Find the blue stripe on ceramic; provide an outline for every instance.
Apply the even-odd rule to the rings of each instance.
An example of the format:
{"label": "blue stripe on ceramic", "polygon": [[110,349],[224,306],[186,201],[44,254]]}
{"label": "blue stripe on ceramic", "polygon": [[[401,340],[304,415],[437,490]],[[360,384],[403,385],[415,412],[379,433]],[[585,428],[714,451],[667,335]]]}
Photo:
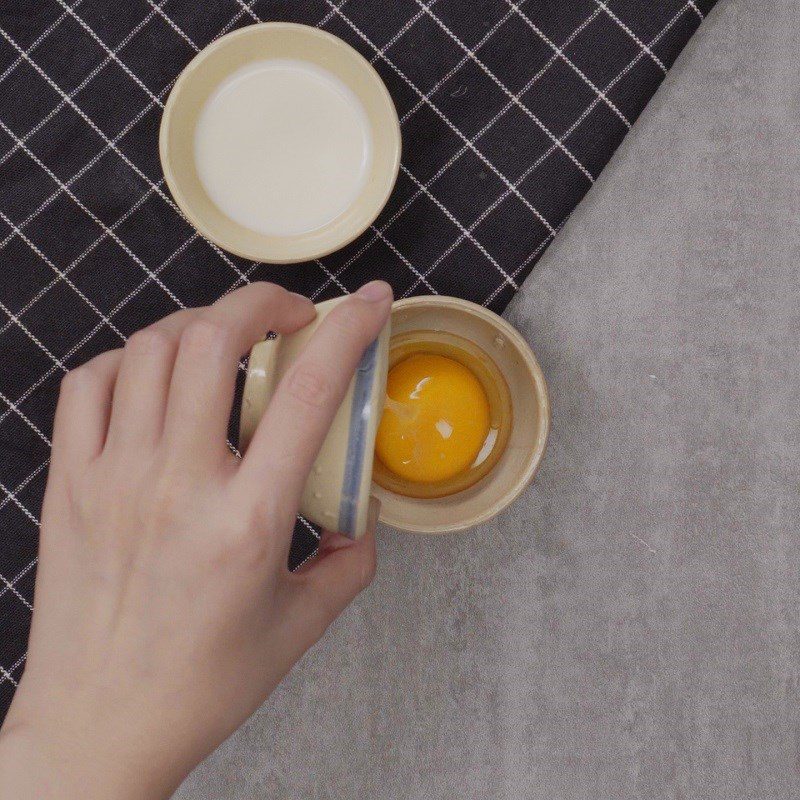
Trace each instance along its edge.
{"label": "blue stripe on ceramic", "polygon": [[339,515],[338,531],[354,539],[358,515],[358,495],[363,473],[366,449],[369,445],[367,433],[371,411],[370,396],[377,364],[378,340],[376,340],[366,350],[356,371],[343,483]]}

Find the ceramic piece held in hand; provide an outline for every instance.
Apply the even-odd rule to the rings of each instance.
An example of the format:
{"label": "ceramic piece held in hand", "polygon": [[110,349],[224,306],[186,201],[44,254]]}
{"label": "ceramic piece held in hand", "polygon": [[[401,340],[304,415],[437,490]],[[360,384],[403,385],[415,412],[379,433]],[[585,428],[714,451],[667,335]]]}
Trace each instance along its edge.
{"label": "ceramic piece held in hand", "polygon": [[342,40],[317,28],[289,23],[261,23],[225,35],[200,52],[179,77],[165,106],[160,135],[160,155],[167,183],[181,210],[203,235],[233,253],[256,260],[277,263],[302,261],[323,256],[351,242],[373,222],[388,198],[398,173],[401,144],[399,124],[393,103],[377,72],[361,55]]}
{"label": "ceramic piece held in hand", "polygon": [[[483,307],[455,298],[432,296],[405,299],[394,303],[389,323],[375,344],[368,350],[340,408],[305,489],[300,510],[307,519],[354,537],[363,535],[370,493],[381,499],[381,520],[403,531],[441,533],[462,530],[484,522],[506,508],[530,483],[544,454],[550,423],[550,409],[545,381],[536,359],[524,339],[509,323]],[[241,445],[246,448],[279,380],[325,314],[342,299],[320,303],[317,321],[299,333],[256,344],[251,354],[241,413]]]}
{"label": "ceramic piece held in hand", "polygon": [[[355,538],[362,536],[366,529],[373,465],[374,442],[384,400],[389,336],[388,321],[378,338],[365,352],[312,469],[301,498],[300,513],[310,521]],[[240,417],[240,450],[245,451],[280,380],[324,319],[345,298],[336,298],[317,305],[317,317],[312,323],[294,334],[277,336],[258,343],[251,349]]]}

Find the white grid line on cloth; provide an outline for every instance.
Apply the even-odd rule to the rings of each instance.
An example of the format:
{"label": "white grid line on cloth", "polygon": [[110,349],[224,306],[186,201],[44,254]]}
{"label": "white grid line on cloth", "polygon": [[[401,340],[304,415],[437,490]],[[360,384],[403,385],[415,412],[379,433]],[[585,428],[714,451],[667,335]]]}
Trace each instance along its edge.
{"label": "white grid line on cloth", "polygon": [[[112,59],[153,101],[161,103],[149,88],[130,69],[118,56],[85,21],[84,19],[66,4],[65,0],[55,0],[66,11],[67,11],[101,48],[106,51],[108,58]],[[146,20],[156,15],[155,10],[150,11]],[[162,0],[162,4],[168,1]],[[122,49],[118,46],[117,50]]]}
{"label": "white grid line on cloth", "polygon": [[[97,225],[120,246],[129,257],[135,261],[164,291],[180,308],[185,308],[184,304],[161,282],[135,253],[104,223],[89,209],[80,200],[27,146],[23,144],[23,151],[47,173],[54,182],[61,186],[63,190],[90,218]],[[0,127],[9,135],[16,139],[15,135],[0,118]],[[153,184],[156,191],[161,191]]]}
{"label": "white grid line on cloth", "polygon": [[50,440],[28,416],[19,408],[17,404],[12,401],[0,390],[0,398],[12,411],[18,415],[27,426],[31,428],[48,447],[53,446]]}
{"label": "white grid line on cloth", "polygon": [[[388,238],[373,225],[370,225],[370,229],[374,231],[387,246],[408,269],[417,277],[417,281],[422,281],[426,287],[433,294],[440,294],[428,280],[427,281],[425,276]],[[447,212],[443,205],[434,198],[434,202],[441,207],[452,221],[457,223],[454,217]],[[410,175],[407,169],[401,163],[401,168],[405,172]]]}
{"label": "white grid line on cloth", "polygon": [[[471,138],[470,142],[474,144],[510,110],[515,106],[512,99]],[[517,99],[521,98],[546,72],[558,59],[558,53],[554,53],[541,69],[534,75],[516,95]],[[431,185],[467,152],[469,145],[465,143],[426,183],[427,187]],[[468,227],[469,232],[473,230],[511,194],[511,189],[507,189]],[[598,7],[574,30],[561,46],[562,51],[602,12]],[[383,232],[394,223],[418,198],[422,193],[422,189],[418,189],[381,228]],[[462,233],[424,273],[427,277],[466,237]],[[371,239],[338,270],[335,275],[339,276],[377,240],[376,236]],[[548,151],[533,164],[514,184],[516,186],[558,148],[552,143]],[[473,53],[514,13],[512,8],[484,37],[473,49]],[[462,66],[470,60],[468,54],[441,81],[446,81]],[[563,221],[545,238],[544,244],[554,238],[556,231],[563,225]],[[571,133],[588,114],[585,112],[567,132]],[[405,116],[408,116],[424,104],[421,99]],[[312,296],[313,300],[329,285],[325,283]],[[418,280],[402,296],[408,296],[419,284]],[[493,299],[505,283],[504,281],[492,295]],[[512,279],[520,272],[518,268],[511,275]],[[432,94],[438,85],[427,94]],[[594,109],[596,102],[589,108]]]}
{"label": "white grid line on cloth", "polygon": [[[426,98],[419,88],[384,54],[382,58],[393,71],[417,94],[421,97],[442,120],[475,154],[496,176],[508,186],[512,186],[510,181],[482,152],[477,149],[463,133],[436,105],[430,98]],[[349,27],[366,43],[378,53],[378,47],[345,15],[340,10],[338,13]],[[552,229],[551,225],[531,203],[516,190],[514,190],[520,200],[548,229]],[[332,0],[325,1],[332,5]]]}
{"label": "white grid line on cloth", "polygon": [[[63,280],[61,276],[57,276],[42,288],[20,308],[16,312],[17,317],[21,317],[31,308],[51,289]],[[108,234],[104,232],[96,239],[63,270],[64,275],[67,275],[83,261],[102,241],[106,239]],[[113,223],[109,226],[109,230],[114,230],[125,221],[143,205],[154,191],[149,188],[136,202],[132,207]],[[13,324],[8,322],[0,328],[0,336]]]}
{"label": "white grid line on cloth", "polygon": [[[155,277],[175,258],[201,235],[196,231],[186,240],[158,267],[153,271],[153,275],[144,280],[110,311],[108,315],[109,319],[117,313],[153,280],[160,284]],[[0,415],[0,424],[11,413],[17,411],[17,405],[22,403],[54,373],[56,369],[52,368],[46,372],[19,397],[14,404],[10,403],[10,408]],[[93,337],[103,326],[102,321],[87,334],[62,357],[68,359]],[[317,262],[327,274],[331,274],[322,262]],[[248,270],[248,274],[256,268],[259,264],[253,264]],[[228,290],[226,294],[238,285],[241,279],[237,279],[232,288]],[[112,226],[112,230],[131,210]],[[41,465],[35,472],[39,471],[45,465]],[[346,288],[339,284],[346,293]],[[147,196],[151,190],[144,194]],[[27,480],[33,477],[33,473]],[[143,198],[136,202],[141,202]]]}
{"label": "white grid line on cloth", "polygon": [[[658,41],[669,29],[682,14],[690,4],[688,2],[686,6],[681,9],[664,28],[650,43],[651,45]],[[636,64],[645,51],[641,51],[638,55],[609,85],[609,87],[606,87],[606,91],[614,84]],[[47,373],[35,384],[26,391],[17,402],[20,403],[33,391],[52,374],[53,370],[52,369]],[[82,346],[102,326],[98,326],[70,351],[65,358],[69,357],[74,352]],[[123,305],[140,291],[149,281],[145,281],[124,300],[117,307],[112,313],[116,313]],[[592,20],[594,15],[586,19],[580,27],[574,31],[570,38],[574,38],[581,29]],[[182,245],[170,258],[174,257],[177,253],[179,251],[187,246],[197,236],[195,235]],[[491,300],[497,294],[504,284],[502,282],[490,297]],[[537,249],[534,254],[546,244],[550,237],[547,238]],[[227,292],[231,291],[240,282],[237,280]],[[6,417],[9,412],[8,411],[0,417],[0,423]],[[253,265],[248,271],[249,274],[257,265]],[[515,274],[518,274],[522,267],[515,270]],[[35,472],[37,472],[46,465],[41,465]],[[573,128],[581,121],[583,117],[581,117],[576,123]],[[530,256],[523,264],[524,267],[530,259]],[[586,115],[591,108],[591,107],[583,114]],[[566,47],[568,41],[561,47]],[[596,105],[598,99],[596,99],[593,105]],[[563,226],[563,222],[559,227],[559,229]],[[546,65],[543,69],[547,69]],[[599,13],[599,8],[596,12]],[[485,301],[489,302],[490,300]]]}
{"label": "white grid line on cloth", "polygon": [[320,535],[318,531],[311,524],[305,517],[298,515],[297,519],[313,534],[318,541],[321,539]]}
{"label": "white grid line on cloth", "polygon": [[7,680],[11,682],[15,687],[18,685],[17,681],[13,678],[12,673],[24,662],[27,657],[27,650],[23,654],[12,666],[7,669],[1,666],[0,667],[0,685]]}
{"label": "white grid line on cloth", "polygon": [[564,52],[562,48],[558,47],[519,7],[513,0],[505,0],[527,26],[565,62],[618,117],[629,130],[632,124],[613,102],[607,96]]}
{"label": "white grid line on cloth", "polygon": [[[167,204],[183,219],[183,215],[170,197],[164,192],[117,147],[99,127],[47,74],[31,57],[26,54],[23,56],[37,72],[67,103],[111,148],[139,177],[152,187]],[[233,271],[243,278],[244,276],[240,269],[229,259],[217,245],[204,238],[208,244]],[[22,54],[24,53],[20,45],[0,26],[0,34],[16,49]],[[163,107],[163,103],[157,103]],[[117,242],[118,237],[114,237]]]}
{"label": "white grid line on cloth", "polygon": [[[511,193],[511,189],[505,189],[481,214],[470,226],[470,230],[479,226]],[[549,148],[519,176],[513,184],[518,188],[527,177],[558,148],[552,143]],[[459,235],[448,247],[430,266],[425,274],[430,274],[463,241],[464,237]],[[524,95],[557,59],[558,55],[554,54],[546,64],[528,82],[517,94],[518,99]],[[562,45],[562,49],[568,46],[593,20],[601,12],[598,8],[577,27]],[[472,142],[476,141],[506,113],[515,105],[510,100],[504,108],[473,137]],[[443,171],[466,151],[466,145],[450,159],[431,180],[436,180]],[[569,130],[570,134],[599,102],[599,94],[593,105],[580,116]],[[556,233],[563,225],[563,220],[554,231],[550,231],[537,250],[542,247],[555,237]],[[505,284],[501,283],[484,304],[485,305],[497,295]],[[409,296],[416,288],[418,284],[414,284],[404,292],[403,297]],[[519,272],[519,267],[510,275],[514,279]],[[562,138],[567,138],[565,133]]]}
{"label": "white grid line on cloth", "polygon": [[261,21],[256,15],[252,9],[244,4],[243,0],[236,0],[237,3],[245,9],[248,14],[256,21],[260,22]]}
{"label": "white grid line on cloth", "polygon": [[[401,126],[423,106],[428,99],[445,83],[449,80],[470,60],[468,56],[464,56],[449,72],[435,83],[414,106],[405,113],[399,120]],[[417,189],[392,216],[389,220],[380,227],[380,232],[385,233],[416,201],[423,193],[422,189]],[[366,253],[379,238],[376,233],[334,273],[334,278],[339,278],[343,273]],[[513,16],[513,11],[509,10],[505,15],[494,24],[474,47],[475,52],[491,38],[504,23]],[[433,177],[424,184],[429,187],[470,148],[465,144]],[[329,281],[317,288],[312,296],[313,300],[330,286]],[[486,130],[501,117],[497,115],[483,128]],[[379,58],[382,53],[376,53],[371,60],[373,62]],[[509,103],[508,108],[512,108],[513,103]],[[601,13],[598,8],[596,14]],[[527,1],[522,0],[521,5]],[[475,137],[471,141],[475,141]]]}
{"label": "white grid line on cloth", "polygon": [[17,575],[10,579],[10,581],[3,576],[0,576],[4,582],[11,585],[0,588],[0,598],[9,590],[13,591],[13,589],[16,585],[18,581],[22,579],[35,565],[38,561],[38,555],[28,563]]}
{"label": "white grid line on cloth", "polygon": [[668,69],[657,55],[652,50],[648,45],[643,42],[627,24],[623,21],[609,8],[604,0],[594,0],[617,25],[648,55],[666,75]]}
{"label": "white grid line on cloth", "polygon": [[15,596],[31,611],[33,610],[33,606],[18,590],[13,583],[6,578],[1,572],[0,575],[0,580],[4,585],[0,591],[0,597],[7,591],[9,591]]}
{"label": "white grid line on cloth", "polygon": [[183,31],[179,29],[171,18],[165,13],[161,7],[164,3],[157,4],[152,0],[147,0],[148,3],[157,14],[161,16],[164,20],[175,32],[179,34],[184,41],[197,52],[200,52],[194,43]]}
{"label": "white grid line on cloth", "polygon": [[[422,281],[426,287],[434,294],[439,294],[434,286],[427,281],[423,274],[375,225],[371,223],[370,228],[417,278],[417,282]],[[419,19],[424,15],[424,11],[419,11],[404,24],[400,29],[376,54],[372,60],[385,56],[385,52],[405,34],[413,25]],[[318,259],[314,259],[328,274],[329,280],[315,293],[314,297],[333,281],[346,293],[350,293],[338,279],[338,276],[330,272],[325,264]],[[428,193],[432,201],[437,204],[454,224],[463,228],[458,221],[438,200]],[[482,250],[488,259],[494,263],[498,269],[502,271],[499,265],[476,240],[474,244]],[[343,0],[337,7],[339,13],[347,0]],[[414,180],[416,180],[401,163],[401,168]],[[258,22],[262,21],[258,15],[254,15]],[[437,0],[432,0],[431,5]]]}
{"label": "white grid line on cloth", "polygon": [[0,665],[0,672],[2,675],[0,678],[0,683],[5,682],[6,680],[10,681],[16,688],[18,685],[18,683],[6,669]]}
{"label": "white grid line on cloth", "polygon": [[[452,40],[467,53],[474,62],[520,109],[527,116],[541,129],[544,134],[554,142],[558,141],[557,137],[550,130],[530,109],[518,100],[514,95],[487,65],[431,10],[427,8],[427,13]],[[562,145],[561,149],[590,182],[594,182],[594,176],[570,150]],[[422,0],[415,0],[418,4],[422,5]]]}
{"label": "white grid line on cloth", "polygon": [[[15,402],[16,405],[20,405],[50,377],[57,371],[54,366],[46,372],[33,384],[19,396]],[[108,317],[112,317],[117,313],[149,284],[151,280],[149,277],[133,290],[109,312]],[[105,324],[101,321],[63,356],[63,360],[67,360],[89,341]],[[199,234],[195,232],[174,251],[154,272],[156,274],[162,270],[195,240],[199,238]],[[0,414],[0,424],[13,410],[9,409]],[[13,408],[14,404],[9,403]]]}
{"label": "white grid line on cloth", "polygon": [[[546,248],[564,226],[567,220],[565,219],[558,227],[555,234],[544,239],[518,266],[512,273],[513,278],[518,274]],[[491,294],[486,297],[482,303],[483,306],[488,306],[505,286],[501,283],[495,288]]]}
{"label": "white grid line on cloth", "polygon": [[[111,149],[112,144],[117,144],[156,104],[151,101],[107,144],[80,170],[71,178],[64,183],[67,187],[77,180]],[[151,186],[128,211],[108,228],[112,231],[126,219],[163,183],[163,178]],[[27,225],[62,193],[63,189],[59,187],[42,205],[19,225],[20,229]],[[109,235],[105,230],[64,272],[68,273],[77,265]],[[60,281],[56,280],[44,287],[33,300],[28,302],[25,307],[17,312],[20,316],[24,313],[48,291]],[[240,11],[235,14],[214,38],[218,38],[237,22],[244,13]],[[175,82],[173,78],[158,95],[164,96]],[[15,236],[13,230],[0,245],[0,250]],[[60,110],[66,102],[62,100],[55,110]],[[23,141],[34,132],[30,132],[22,137]],[[8,323],[0,330],[0,334],[8,328]],[[152,1],[148,0],[153,7],[160,10]],[[134,30],[141,30],[141,23]],[[13,151],[19,147],[15,143]],[[127,42],[129,37],[122,41]],[[108,64],[108,59],[103,64]]]}
{"label": "white grid line on cloth", "polygon": [[[85,294],[79,287],[42,252],[40,248],[15,226],[7,216],[0,209],[0,216],[6,224],[11,226],[29,248],[65,282],[102,320],[115,333],[124,339],[121,333]],[[9,313],[5,306],[0,304],[5,312],[11,317],[15,324],[26,330],[17,316]],[[47,352],[54,361],[63,367],[60,361],[47,350]]]}
{"label": "white grid line on cloth", "polygon": [[16,495],[16,493],[10,490],[0,481],[0,489],[10,500],[16,506],[38,527],[39,523],[38,519],[19,499]]}
{"label": "white grid line on cloth", "polygon": [[[649,48],[653,46],[666,34],[691,6],[691,0],[688,1],[648,43]],[[636,56],[607,84],[603,91],[608,92],[626,75],[630,72],[643,57],[646,51],[641,48]],[[561,137],[565,139],[569,137],[591,113],[601,100],[597,96],[572,125]],[[514,278],[530,261],[535,255],[535,251],[511,274]],[[503,288],[502,282],[484,302],[484,306],[491,302]],[[530,175],[533,169],[529,167],[520,178],[519,183]],[[557,227],[556,234],[566,223],[568,217]],[[553,152],[552,145],[550,150],[543,156],[546,157]],[[504,199],[508,196],[508,192],[500,199]],[[555,234],[553,234],[549,239],[555,238]]]}
{"label": "white grid line on cloth", "polygon": [[[485,248],[482,244],[475,239],[470,230],[465,227],[405,166],[401,164],[401,168],[404,172],[420,190],[425,192],[436,205],[461,232],[461,236],[470,240],[486,258],[500,273],[506,283],[516,290],[519,290],[518,286],[508,273]],[[419,280],[425,280],[423,276],[419,276]],[[429,270],[426,274],[430,274]]]}
{"label": "white grid line on cloth", "polygon": [[[424,16],[424,11],[420,10],[407,20],[405,24],[370,58],[370,63],[374,64],[377,61]],[[429,0],[428,6],[433,6],[439,0]],[[340,3],[340,9],[345,3]]]}
{"label": "white grid line on cloth", "polygon": [[[60,16],[47,27],[25,51],[30,53],[38,47],[68,16],[68,12],[63,12]],[[22,56],[18,56],[4,71],[0,76],[0,84],[24,61]],[[73,8],[77,7],[84,0],[76,0],[73,4]]]}
{"label": "white grid line on cloth", "polygon": [[696,13],[701,21],[704,20],[704,15],[694,1],[695,0],[689,0],[688,4],[691,9]]}
{"label": "white grid line on cloth", "polygon": [[[235,0],[239,5],[246,9],[248,14],[257,22],[263,22],[255,13],[251,7],[242,0]],[[334,15],[334,11],[329,11],[316,25],[316,27],[324,27]],[[341,0],[340,6],[345,4],[348,0]],[[253,0],[253,5],[255,1]]]}
{"label": "white grid line on cloth", "polygon": [[[330,20],[335,16],[335,10],[329,10],[325,15],[316,25],[318,27],[325,27]],[[339,7],[345,4],[349,0],[340,0]],[[240,0],[236,1],[240,3]]]}
{"label": "white grid line on cloth", "polygon": [[[66,99],[61,99],[48,114],[41,118],[33,128],[19,137],[22,142],[26,142],[40,130],[67,105]],[[69,97],[73,98],[85,88],[112,60],[110,54],[84,77],[82,81],[69,93]],[[122,50],[155,15],[154,12],[150,12],[137,26],[133,28],[117,46],[116,51]],[[20,144],[15,143],[0,159],[0,167],[20,149]]]}
{"label": "white grid line on cloth", "polygon": [[40,341],[36,335],[32,332],[0,301],[0,310],[9,317],[9,320],[18,327],[52,362],[66,373],[67,369],[61,361]]}
{"label": "white grid line on cloth", "polygon": [[31,473],[13,489],[14,490],[0,502],[0,510],[8,504],[11,500],[10,494],[17,494],[44,469],[49,465],[51,459],[47,459],[41,464]]}

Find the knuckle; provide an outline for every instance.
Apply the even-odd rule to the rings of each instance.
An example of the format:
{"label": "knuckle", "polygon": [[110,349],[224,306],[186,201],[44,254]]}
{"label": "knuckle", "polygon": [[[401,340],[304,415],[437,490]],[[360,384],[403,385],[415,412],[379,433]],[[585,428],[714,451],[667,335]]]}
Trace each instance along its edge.
{"label": "knuckle", "polygon": [[62,378],[60,386],[60,392],[62,395],[78,391],[88,383],[92,377],[91,371],[87,365],[83,365],[67,372]]}
{"label": "knuckle", "polygon": [[347,338],[360,340],[364,334],[365,326],[365,321],[359,305],[351,302],[346,302],[341,304],[332,311],[329,316],[330,325],[338,333]]}
{"label": "knuckle", "polygon": [[61,379],[60,390],[63,393],[90,389],[104,382],[115,368],[122,351],[118,349],[114,349],[104,352],[81,365],[67,372]]}
{"label": "knuckle", "polygon": [[129,352],[145,355],[159,354],[171,348],[173,343],[172,337],[164,328],[156,326],[151,326],[135,332],[128,340],[125,349]]}
{"label": "knuckle", "polygon": [[165,472],[156,480],[149,493],[149,501],[147,505],[147,514],[150,523],[153,527],[161,530],[174,528],[181,515],[181,499],[184,494],[175,475],[170,472]]}
{"label": "knuckle", "polygon": [[267,504],[252,507],[249,511],[219,522],[217,558],[222,561],[257,566],[260,570],[274,547],[275,537],[269,534],[275,529],[271,517],[271,513]]}
{"label": "knuckle", "polygon": [[74,476],[68,485],[70,504],[80,521],[85,521],[94,519],[102,508],[102,493],[100,489],[100,483],[95,475],[87,471],[78,476]]}
{"label": "knuckle", "polygon": [[272,528],[281,517],[281,508],[279,499],[268,492],[263,492],[259,498],[248,505],[243,514],[243,521],[240,527],[246,531],[248,535],[260,536],[266,531]]}
{"label": "knuckle", "polygon": [[181,345],[192,350],[205,351],[218,347],[225,342],[230,334],[227,327],[223,323],[207,317],[201,317],[188,323],[181,336]]}
{"label": "knuckle", "polygon": [[297,367],[291,374],[288,383],[289,393],[292,399],[304,406],[315,408],[322,407],[329,403],[333,395],[333,387],[330,380],[326,377],[320,369],[308,366]]}
{"label": "knuckle", "polygon": [[273,283],[267,282],[260,282],[256,284],[251,284],[256,287],[254,291],[258,292],[261,301],[265,303],[276,301],[284,297],[287,293],[285,289]]}

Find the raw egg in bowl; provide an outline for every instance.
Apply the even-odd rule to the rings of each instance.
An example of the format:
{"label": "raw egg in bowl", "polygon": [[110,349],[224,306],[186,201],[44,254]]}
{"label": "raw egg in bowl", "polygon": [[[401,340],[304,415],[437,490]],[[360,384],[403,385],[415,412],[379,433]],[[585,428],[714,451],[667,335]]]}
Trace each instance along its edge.
{"label": "raw egg in bowl", "polygon": [[[550,426],[550,408],[544,376],[527,343],[509,323],[485,308],[460,299],[430,295],[396,301],[389,322],[376,343],[365,354],[324,443],[305,488],[299,511],[306,519],[357,538],[364,533],[370,493],[381,499],[381,521],[401,530],[423,533],[441,533],[463,530],[486,521],[507,507],[531,482],[543,456]],[[341,299],[318,304],[318,320],[296,334],[265,340],[251,350],[241,412],[240,449],[245,450],[282,374],[286,371],[320,322]]]}
{"label": "raw egg in bowl", "polygon": [[443,533],[467,529],[488,520],[507,507],[531,482],[545,452],[550,423],[550,406],[544,376],[527,342],[507,321],[485,308],[457,298],[426,295],[397,301],[392,310],[385,403],[376,437],[372,492],[381,500],[381,520],[401,530],[423,533]]}
{"label": "raw egg in bowl", "polygon": [[399,334],[391,339],[385,404],[376,439],[376,460],[373,472],[373,480],[386,489],[410,497],[433,498],[455,494],[478,482],[497,463],[506,445],[512,424],[512,407],[507,383],[498,369],[487,355],[469,340],[447,332],[431,330]]}

